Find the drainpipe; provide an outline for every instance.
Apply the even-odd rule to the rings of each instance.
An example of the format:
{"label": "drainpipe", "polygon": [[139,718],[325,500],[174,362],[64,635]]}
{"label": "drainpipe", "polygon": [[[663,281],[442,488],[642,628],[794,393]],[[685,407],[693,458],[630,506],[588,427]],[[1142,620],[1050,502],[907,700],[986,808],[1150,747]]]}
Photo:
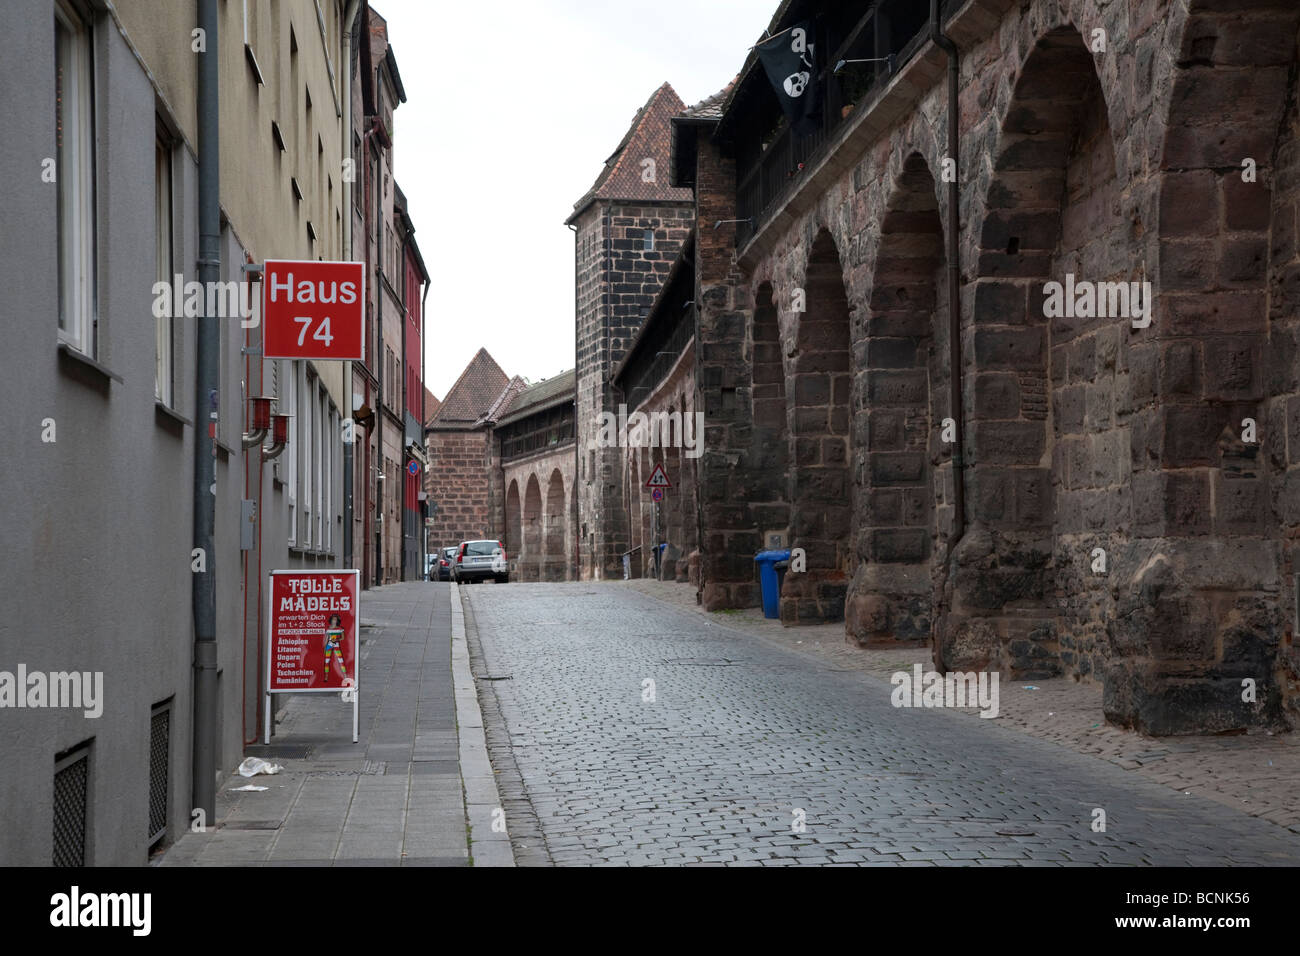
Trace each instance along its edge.
{"label": "drainpipe", "polygon": [[[374,244],[380,253],[374,266],[374,357],[378,359],[383,348],[383,244],[383,170],[377,168],[374,173]],[[387,544],[385,530],[386,519],[383,513],[383,499],[388,491],[377,479],[374,483],[374,505],[379,539],[374,546],[374,571],[378,585],[383,585],[383,545]],[[387,480],[386,469],[383,465],[383,397],[389,388],[389,382],[383,380],[387,367],[386,361],[380,367],[380,387],[374,391],[374,451],[379,459],[377,463],[383,479]],[[382,167],[383,157],[381,152],[380,163]]]}
{"label": "drainpipe", "polygon": [[[358,14],[361,0],[348,0],[344,21],[343,44],[343,138],[344,159],[351,160],[352,120],[352,28]],[[343,568],[354,568],[353,516],[355,427],[351,434],[352,441],[343,444]],[[344,214],[343,219],[343,255],[349,260],[353,259],[352,236],[352,183],[358,173],[354,168],[351,176],[343,181]],[[354,413],[352,405],[352,362],[344,362],[345,392],[345,416],[351,420]]]}
{"label": "drainpipe", "polygon": [[[701,482],[700,477],[700,461],[703,456],[703,435],[697,435],[696,440],[701,453],[692,460],[693,491],[696,515],[697,584],[696,603],[702,607],[705,581],[705,553],[703,531]],[[703,379],[703,352],[699,306],[692,306],[694,328],[694,361],[695,377],[691,415],[703,408],[701,383]],[[700,294],[701,288],[702,260],[697,243],[696,256],[696,302],[702,301]],[[689,555],[688,551],[688,577],[689,581]]]}
{"label": "drainpipe", "polygon": [[931,39],[946,54],[948,66],[948,145],[950,156],[954,161],[954,174],[947,190],[947,202],[949,217],[947,233],[947,263],[950,324],[949,333],[950,407],[955,427],[955,438],[952,459],[954,496],[953,529],[948,551],[950,557],[965,529],[963,448],[964,444],[960,288],[960,203],[958,178],[959,166],[959,62],[957,45],[942,31],[938,0],[930,0]]}
{"label": "drainpipe", "polygon": [[[581,510],[579,502],[582,491],[580,485],[582,473],[581,464],[580,424],[578,418],[578,391],[579,387],[578,362],[578,338],[575,334],[574,345],[574,375],[575,381],[573,393],[574,447],[575,469],[573,475],[573,504],[568,507],[571,513],[571,529],[573,537],[573,580],[582,580],[581,551],[582,536],[580,518]],[[579,310],[578,293],[579,268],[578,263],[578,232],[576,224],[567,224],[573,233],[575,244],[574,295],[575,321]],[[506,518],[508,528],[508,514]]]}
{"label": "drainpipe", "polygon": [[[409,318],[406,300],[407,287],[406,276],[406,251],[409,238],[403,228],[403,237],[401,241],[398,268],[402,305],[401,366],[401,391],[402,445],[405,450],[405,420],[409,398],[407,394],[406,344]],[[405,488],[408,478],[404,466],[401,473],[402,500],[400,510],[401,544],[400,581],[407,581],[407,540],[406,525]],[[394,188],[396,192],[396,182]]]}
{"label": "drainpipe", "polygon": [[[215,821],[216,729],[217,707],[217,647],[215,631],[215,555],[213,550],[215,515],[215,448],[219,387],[220,329],[218,319],[205,311],[197,321],[196,392],[193,489],[193,541],[206,557],[206,572],[192,574],[192,608],[194,624],[194,729],[192,775],[192,808],[202,810],[210,826]],[[218,280],[221,261],[220,237],[219,96],[219,30],[217,0],[198,0],[198,19],[208,41],[207,52],[200,58],[197,92],[199,159],[198,209],[199,225],[198,280],[208,289]]]}
{"label": "drainpipe", "polygon": [[[384,349],[383,327],[384,273],[384,209],[382,191],[382,168],[377,168],[374,183],[376,194],[376,246],[377,250],[376,279],[376,359]],[[390,491],[375,478],[377,519],[376,565],[377,587],[384,584],[384,548],[386,543],[384,505],[385,493]],[[379,366],[375,411],[377,464],[380,474],[384,474],[384,454],[383,435],[384,397],[390,384],[385,381],[386,362]],[[383,158],[381,152],[379,166],[382,167]]]}
{"label": "drainpipe", "polygon": [[[430,284],[427,280],[422,280],[423,284],[420,305],[420,381],[421,385],[420,398],[420,406],[419,439],[422,451],[424,451],[429,465],[432,465],[432,457],[427,446],[426,433],[427,412],[425,398],[427,390],[425,361],[426,305]],[[423,522],[425,516],[422,514],[420,532],[422,568],[428,566],[428,528]],[[427,481],[428,466],[420,475],[420,489],[424,489]],[[426,512],[432,505],[432,498],[426,497]]]}
{"label": "drainpipe", "polygon": [[[370,140],[375,130],[371,125],[362,135],[363,224],[366,232],[363,242],[367,289],[367,301],[365,305],[365,343],[366,361],[362,367],[368,371],[366,378],[365,402],[374,410],[370,381],[373,377],[367,367],[375,363],[372,335],[374,320],[374,311],[370,304],[369,296],[379,293],[371,269],[370,236],[372,209],[372,196],[370,188]],[[366,440],[363,455],[363,546],[361,566],[363,587],[367,589],[372,585],[371,531],[372,509],[372,489],[377,483],[374,478],[371,457],[372,431],[375,426],[373,422],[367,427]]]}

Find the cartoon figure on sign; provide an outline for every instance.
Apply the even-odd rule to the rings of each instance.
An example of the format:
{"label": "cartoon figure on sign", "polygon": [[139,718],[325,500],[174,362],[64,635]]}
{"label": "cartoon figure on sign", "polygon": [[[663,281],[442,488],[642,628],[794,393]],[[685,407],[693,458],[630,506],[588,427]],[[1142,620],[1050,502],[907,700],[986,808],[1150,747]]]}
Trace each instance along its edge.
{"label": "cartoon figure on sign", "polygon": [[324,642],[324,679],[328,682],[331,654],[336,658],[338,668],[343,678],[347,678],[341,647],[344,635],[340,616],[336,614],[329,617],[329,625],[325,633]]}

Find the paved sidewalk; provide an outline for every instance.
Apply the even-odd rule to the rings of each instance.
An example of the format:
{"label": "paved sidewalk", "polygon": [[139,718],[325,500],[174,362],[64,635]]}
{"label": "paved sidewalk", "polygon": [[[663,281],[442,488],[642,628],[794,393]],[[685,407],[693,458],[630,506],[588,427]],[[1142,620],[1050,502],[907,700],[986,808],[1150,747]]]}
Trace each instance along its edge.
{"label": "paved sidewalk", "polygon": [[[453,610],[459,612],[459,599],[451,585],[414,582],[368,590],[361,596],[360,669],[360,742],[351,743],[351,707],[332,694],[279,697],[280,714],[270,746],[249,746],[245,752],[283,765],[283,773],[244,778],[232,773],[218,791],[216,826],[203,833],[188,833],[166,852],[160,865],[262,865],[465,866],[472,862],[461,755],[484,747],[481,726],[460,729],[471,739],[462,742],[457,731],[457,699],[453,683]],[[484,792],[481,766],[472,756],[478,801],[491,801],[494,791]],[[505,859],[498,853],[478,864],[509,863],[508,845]],[[235,792],[249,783],[270,788],[261,792]],[[469,668],[461,627],[461,667]]]}
{"label": "paved sidewalk", "polygon": [[[1078,753],[1096,756],[1185,794],[1196,794],[1300,833],[1300,735],[1264,733],[1228,736],[1155,738],[1105,724],[1101,684],[1062,679],[1004,682],[1000,687],[1000,726],[1059,744]],[[830,664],[835,670],[856,671],[887,680],[895,671],[910,671],[914,663],[933,666],[929,647],[862,649],[845,641],[842,623],[786,628],[778,621],[764,618],[760,608],[708,613],[696,605],[694,586],[639,578],[628,583],[634,590],[698,613],[718,625],[747,633]],[[977,709],[964,712],[977,717]]]}

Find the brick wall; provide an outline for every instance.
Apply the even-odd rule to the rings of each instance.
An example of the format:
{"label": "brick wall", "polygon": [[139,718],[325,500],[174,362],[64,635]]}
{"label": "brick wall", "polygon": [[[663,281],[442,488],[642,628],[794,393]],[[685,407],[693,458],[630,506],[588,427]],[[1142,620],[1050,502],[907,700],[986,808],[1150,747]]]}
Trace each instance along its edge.
{"label": "brick wall", "polygon": [[[433,524],[428,536],[432,547],[449,547],[466,540],[497,536],[499,519],[492,511],[492,492],[499,479],[493,479],[493,456],[489,430],[431,431],[426,440],[430,462],[430,495]],[[495,501],[501,501],[499,489]]]}

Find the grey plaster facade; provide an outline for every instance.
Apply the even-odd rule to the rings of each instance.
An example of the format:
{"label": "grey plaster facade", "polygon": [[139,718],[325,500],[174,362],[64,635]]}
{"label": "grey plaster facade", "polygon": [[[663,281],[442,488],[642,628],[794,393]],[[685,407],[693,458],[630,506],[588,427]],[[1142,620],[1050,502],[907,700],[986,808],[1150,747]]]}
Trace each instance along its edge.
{"label": "grey plaster facade", "polygon": [[[166,411],[155,403],[152,295],[154,239],[155,89],[109,16],[95,16],[93,42],[96,147],[95,194],[96,366],[60,351],[57,332],[57,197],[54,185],[41,182],[41,160],[55,153],[54,19],[45,0],[24,0],[6,11],[7,28],[0,36],[0,87],[23,94],[6,97],[0,156],[8,226],[0,232],[0,278],[8,290],[0,316],[6,342],[0,388],[15,431],[0,483],[6,506],[0,615],[0,670],[103,672],[103,713],[94,720],[73,709],[0,709],[0,864],[51,863],[55,755],[86,743],[89,750],[85,863],[97,865],[142,865],[147,855],[151,707],[171,702],[166,821],[170,835],[189,826],[191,723],[191,484],[195,420],[193,320],[175,320],[175,408]],[[218,455],[216,552],[208,557],[208,572],[216,575],[220,697],[219,766],[239,758],[239,630],[240,372],[229,359],[220,367],[225,401],[219,437],[231,451]],[[174,154],[174,257],[191,278],[197,253],[197,171],[194,155],[182,145]],[[222,326],[224,356],[240,354],[238,321]],[[54,420],[54,441],[42,441],[46,418]]]}
{"label": "grey plaster facade", "polygon": [[[191,825],[193,573],[214,574],[218,657],[217,765],[220,779],[242,759],[243,742],[257,738],[266,620],[261,590],[271,569],[342,566],[340,364],[263,360],[261,324],[220,318],[219,383],[214,406],[195,397],[196,319],[171,317],[171,395],[158,399],[154,289],[166,250],[173,275],[196,281],[198,178],[189,18],[176,7],[125,0],[111,7],[65,0],[25,0],[5,8],[7,31],[0,35],[0,85],[23,94],[5,98],[0,171],[7,186],[0,270],[9,292],[0,308],[0,327],[6,334],[0,390],[13,414],[16,436],[0,479],[8,510],[3,532],[5,589],[0,604],[0,805],[0,864],[48,865],[56,859],[95,865],[140,865]],[[253,83],[237,5],[221,6],[221,282],[241,280],[243,264],[277,258],[342,258],[338,233],[325,227],[312,239],[308,216],[325,223],[341,212],[329,174],[296,194],[303,159],[274,138],[271,118],[318,144],[334,155],[339,129],[324,109],[315,128],[304,105],[309,86],[325,99],[336,80],[325,67],[340,56],[317,26],[317,4],[294,0],[266,13],[255,43],[265,77],[294,76],[299,87]],[[93,337],[60,343],[60,183],[46,180],[57,149],[55,24],[60,10],[88,41],[86,175],[93,212],[86,245],[92,283]],[[33,673],[102,673],[102,714],[87,718],[83,708],[17,708],[4,683],[21,668]],[[206,428],[216,408],[215,538],[212,553],[193,558],[192,482],[196,428]],[[295,418],[288,445],[275,461],[243,446],[249,397],[270,394]],[[256,505],[251,540],[241,549],[241,520],[248,502]],[[299,72],[289,70],[291,30],[297,24]],[[342,5],[328,3],[324,15],[335,27]],[[73,775],[55,770],[85,753]],[[170,244],[159,240],[159,223],[170,223]],[[54,169],[64,186],[76,168]],[[170,46],[184,36],[184,57]],[[66,838],[84,825],[84,841]]]}

